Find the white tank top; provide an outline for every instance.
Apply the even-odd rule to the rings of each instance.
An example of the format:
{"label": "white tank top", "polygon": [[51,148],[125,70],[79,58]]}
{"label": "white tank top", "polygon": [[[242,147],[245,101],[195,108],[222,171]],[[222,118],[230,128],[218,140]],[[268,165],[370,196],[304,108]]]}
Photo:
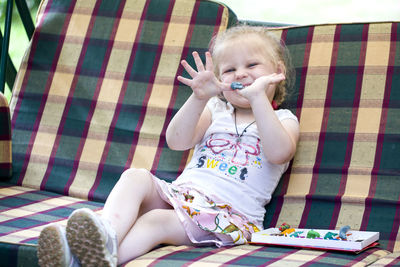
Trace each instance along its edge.
{"label": "white tank top", "polygon": [[[195,146],[193,156],[183,172],[173,183],[195,188],[211,198],[215,197],[230,205],[236,210],[244,215],[261,229],[265,213],[265,205],[269,202],[282,174],[287,170],[288,163],[278,165],[269,163],[264,155],[256,124],[252,124],[238,142],[233,115],[233,106],[215,97],[210,99],[207,105],[212,115],[212,122],[200,143]],[[276,114],[279,120],[292,119],[297,121],[296,117],[288,110],[276,110]],[[248,124],[237,124],[239,135]]]}

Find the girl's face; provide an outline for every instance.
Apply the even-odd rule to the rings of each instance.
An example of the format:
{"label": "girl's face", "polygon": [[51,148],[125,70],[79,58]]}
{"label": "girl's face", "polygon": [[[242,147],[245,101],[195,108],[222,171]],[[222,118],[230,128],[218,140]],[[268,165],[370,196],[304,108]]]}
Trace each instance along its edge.
{"label": "girl's face", "polygon": [[[224,47],[224,51],[218,61],[219,63],[218,68],[220,75],[220,81],[227,83],[238,82],[242,83],[245,87],[250,85],[258,78],[262,76],[266,76],[277,72],[277,69],[270,59],[268,60],[264,49],[260,48],[258,44],[260,40],[254,40],[254,38],[262,39],[260,37],[254,36],[246,36],[245,40],[241,41],[237,41]],[[235,106],[245,108],[250,107],[249,101],[238,93],[238,90],[223,91],[225,99]],[[271,96],[267,94],[271,100]],[[272,98],[274,94],[272,91]]]}

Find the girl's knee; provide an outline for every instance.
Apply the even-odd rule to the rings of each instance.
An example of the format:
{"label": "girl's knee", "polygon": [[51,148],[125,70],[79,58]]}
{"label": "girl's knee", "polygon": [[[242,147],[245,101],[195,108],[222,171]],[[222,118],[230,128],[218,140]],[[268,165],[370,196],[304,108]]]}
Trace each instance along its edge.
{"label": "girl's knee", "polygon": [[137,196],[144,202],[144,206],[152,202],[154,202],[154,198],[158,197],[158,195],[153,176],[147,169],[141,169],[131,168],[125,171],[124,171],[120,178],[118,182],[118,187],[123,188],[129,188],[130,190],[134,189]]}
{"label": "girl's knee", "polygon": [[122,173],[121,178],[123,177],[127,177],[132,178],[145,176],[149,176],[152,174],[149,171],[143,168],[129,168]]}
{"label": "girl's knee", "polygon": [[152,176],[150,172],[148,170],[141,168],[131,168],[126,170],[122,173],[122,174],[119,180],[120,183],[132,183],[132,182],[136,183],[140,182],[142,184],[151,181]]}

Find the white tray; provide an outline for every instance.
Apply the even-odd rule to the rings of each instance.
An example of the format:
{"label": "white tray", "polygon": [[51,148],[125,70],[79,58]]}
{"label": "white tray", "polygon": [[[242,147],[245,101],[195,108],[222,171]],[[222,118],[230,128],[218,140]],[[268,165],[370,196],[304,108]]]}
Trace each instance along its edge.
{"label": "white tray", "polygon": [[[361,231],[357,231],[349,230],[347,233],[347,240],[329,239],[324,239],[324,236],[329,232],[339,234],[339,230],[304,229],[295,229],[296,233],[303,232],[298,237],[290,236],[292,233],[285,236],[279,236],[280,232],[278,228],[270,228],[252,234],[251,243],[277,245],[292,246],[309,248],[333,250],[349,251],[358,252],[369,246],[378,240],[379,240],[379,232]],[[320,234],[320,238],[307,238],[307,234],[310,230],[314,230]]]}

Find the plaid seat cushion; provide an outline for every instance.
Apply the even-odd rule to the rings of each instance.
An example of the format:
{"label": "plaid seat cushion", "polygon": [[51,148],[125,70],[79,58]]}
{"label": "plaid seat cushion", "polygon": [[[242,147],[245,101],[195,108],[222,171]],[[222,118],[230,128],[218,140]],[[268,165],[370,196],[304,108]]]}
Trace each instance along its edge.
{"label": "plaid seat cushion", "polygon": [[4,178],[11,177],[12,171],[12,167],[11,162],[12,164],[11,143],[11,131],[10,116],[10,112],[7,99],[5,97],[1,92],[0,94],[0,126],[1,124],[0,131],[0,178]]}
{"label": "plaid seat cushion", "polygon": [[163,179],[172,180],[182,171],[188,152],[173,152],[166,147],[164,137],[167,124],[171,117],[191,93],[190,89],[177,83],[176,76],[182,72],[180,61],[196,50],[202,53],[207,49],[209,41],[214,34],[225,29],[234,18],[227,8],[219,4],[207,1],[183,0],[170,1],[160,0],[108,0],[100,1],[72,0],[58,1],[44,0],[40,8],[37,26],[27,55],[17,77],[10,106],[12,114],[14,172],[11,183],[78,197],[104,201],[113,186],[123,171],[132,166],[148,169]]}
{"label": "plaid seat cushion", "polygon": [[400,266],[400,252],[396,252],[391,254],[390,254],[382,258],[370,265],[371,266],[375,267],[392,266]]}
{"label": "plaid seat cushion", "polygon": [[19,186],[11,186],[0,182],[0,243],[6,243],[32,245],[37,244],[37,239],[43,227],[51,222],[56,222],[62,225],[66,226],[66,222],[69,215],[76,209],[85,207],[100,212],[104,203],[89,201],[53,193],[46,191],[42,191]]}
{"label": "plaid seat cushion", "polygon": [[[3,255],[2,259],[9,262],[8,266],[17,266],[17,264],[29,263],[28,266],[35,266],[37,262],[36,253],[32,248],[37,244],[37,237],[44,226],[51,222],[55,222],[65,226],[68,218],[72,211],[79,208],[89,208],[100,214],[103,204],[98,202],[88,201],[45,191],[41,191],[24,187],[1,184],[0,193],[0,256]],[[366,265],[386,256],[390,255],[388,251],[377,248],[370,249],[358,255],[350,253],[339,253],[270,246],[263,246],[245,245],[241,246],[219,248],[213,247],[168,246],[159,248],[126,264],[126,266],[176,266],[191,264],[203,266],[208,265],[217,266],[221,265],[232,266],[257,266],[269,264],[283,266],[299,266],[303,264],[319,266],[324,263],[333,266],[341,266],[357,264]],[[385,262],[389,261],[394,262],[396,258],[387,258]]]}
{"label": "plaid seat cushion", "polygon": [[264,223],[265,227],[277,226],[285,222],[295,227],[308,228],[337,229],[346,225],[358,230],[379,231],[381,247],[392,251],[400,251],[400,81],[400,23],[366,23],[364,24],[345,24],[287,28],[274,30],[286,43],[291,53],[297,76],[295,89],[290,95],[286,105],[299,117],[301,134],[297,153],[289,170],[282,179],[267,210],[267,215]]}
{"label": "plaid seat cushion", "polygon": [[178,247],[170,246],[160,248],[138,258],[125,265],[126,267],[133,266],[270,266],[352,266],[357,264],[359,266],[365,266],[389,254],[389,252],[378,249],[371,249],[357,255],[345,253],[340,253],[312,250],[301,250],[293,248],[269,246],[264,246],[242,245],[243,246],[217,248],[209,247],[194,247],[182,246]]}

